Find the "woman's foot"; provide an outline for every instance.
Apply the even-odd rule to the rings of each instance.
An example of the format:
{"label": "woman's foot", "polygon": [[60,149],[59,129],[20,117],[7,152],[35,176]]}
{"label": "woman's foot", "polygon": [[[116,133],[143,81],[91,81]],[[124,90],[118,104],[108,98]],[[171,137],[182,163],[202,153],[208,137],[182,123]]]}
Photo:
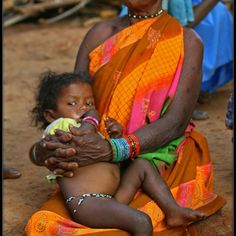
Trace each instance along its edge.
{"label": "woman's foot", "polygon": [[15,179],[20,177],[21,175],[21,174],[17,169],[9,167],[8,168],[4,167],[3,170],[3,179]]}
{"label": "woman's foot", "polygon": [[206,217],[205,213],[201,211],[193,210],[189,208],[186,208],[178,206],[176,209],[172,209],[170,213],[171,214],[166,215],[166,221],[168,226],[171,227],[175,227],[187,225],[195,221],[201,220],[202,219]]}

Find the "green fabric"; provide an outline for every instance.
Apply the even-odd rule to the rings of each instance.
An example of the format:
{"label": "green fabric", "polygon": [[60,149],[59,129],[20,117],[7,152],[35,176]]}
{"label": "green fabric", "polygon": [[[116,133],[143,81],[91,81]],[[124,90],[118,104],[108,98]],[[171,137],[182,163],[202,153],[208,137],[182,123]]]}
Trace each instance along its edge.
{"label": "green fabric", "polygon": [[45,180],[49,183],[52,184],[57,183],[57,178],[62,178],[63,176],[64,175],[52,174],[47,174],[49,175],[45,176]]}
{"label": "green fabric", "polygon": [[184,140],[184,136],[182,136],[172,141],[166,146],[158,148],[156,151],[148,153],[138,155],[139,158],[142,158],[147,160],[151,162],[153,165],[158,167],[158,166],[164,162],[165,164],[169,166],[173,164],[176,159],[178,155],[176,151],[180,143]]}
{"label": "green fabric", "polygon": [[[145,159],[149,161],[155,166],[157,167],[164,164],[169,166],[173,164],[176,159],[178,155],[176,151],[181,142],[184,140],[185,136],[184,135],[180,137],[171,141],[169,144],[163,147],[158,148],[156,151],[148,153],[138,155],[138,157]],[[172,100],[169,98],[167,98],[163,106],[161,113],[161,117],[165,114]]]}
{"label": "green fabric", "polygon": [[171,104],[171,99],[168,97],[165,102],[162,109],[160,117],[161,115],[161,117],[166,113],[168,106],[169,108],[170,102]]}

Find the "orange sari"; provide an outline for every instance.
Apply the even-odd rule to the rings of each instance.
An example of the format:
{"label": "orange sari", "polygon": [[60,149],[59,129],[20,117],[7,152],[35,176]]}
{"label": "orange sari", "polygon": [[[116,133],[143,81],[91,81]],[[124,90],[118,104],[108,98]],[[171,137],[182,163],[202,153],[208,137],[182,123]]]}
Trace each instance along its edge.
{"label": "orange sari", "polygon": [[[126,133],[131,133],[145,125],[147,119],[151,122],[159,119],[172,100],[177,87],[184,58],[183,41],[183,31],[182,26],[165,12],[160,17],[142,21],[135,24],[114,35],[90,53],[90,72],[95,79],[94,90],[97,109],[103,116],[108,115],[121,123]],[[187,135],[176,150],[176,158],[173,164],[168,166],[163,159],[161,171],[162,176],[170,188],[172,193],[179,205],[205,211],[207,215],[213,214],[225,204],[224,200],[213,192],[213,169],[209,154],[207,140],[190,126],[186,130]],[[45,235],[49,236],[54,235],[89,235],[116,236],[129,235],[125,232],[117,229],[92,229],[79,224],[72,221],[59,189],[40,209],[32,215],[27,224],[25,231],[27,236]],[[139,191],[129,206],[145,212],[151,217],[154,229],[153,235],[169,235],[198,235],[193,225],[169,229],[165,224],[163,212],[148,196]],[[105,136],[104,125],[103,121],[100,126],[100,130]]]}

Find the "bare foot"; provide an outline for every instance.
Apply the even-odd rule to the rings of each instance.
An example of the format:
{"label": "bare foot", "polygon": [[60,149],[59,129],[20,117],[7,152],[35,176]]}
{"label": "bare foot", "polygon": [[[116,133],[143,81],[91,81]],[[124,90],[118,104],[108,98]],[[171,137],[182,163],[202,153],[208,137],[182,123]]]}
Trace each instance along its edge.
{"label": "bare foot", "polygon": [[3,170],[3,179],[15,179],[20,177],[21,175],[21,174],[17,169],[9,167],[7,168],[8,167],[4,167]]}
{"label": "bare foot", "polygon": [[206,217],[205,213],[201,211],[193,210],[189,208],[186,208],[178,206],[175,210],[174,208],[167,216],[166,214],[166,221],[168,226],[170,227],[174,227],[187,225],[195,221],[197,221]]}

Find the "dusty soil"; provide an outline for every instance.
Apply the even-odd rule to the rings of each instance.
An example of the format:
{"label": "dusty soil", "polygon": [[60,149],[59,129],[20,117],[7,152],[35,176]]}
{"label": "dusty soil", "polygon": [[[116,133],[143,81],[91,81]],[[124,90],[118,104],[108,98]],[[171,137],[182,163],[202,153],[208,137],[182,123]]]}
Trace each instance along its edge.
{"label": "dusty soil", "polygon": [[[54,186],[47,184],[43,178],[48,172],[45,168],[41,168],[33,165],[29,160],[28,155],[28,151],[31,145],[41,136],[41,132],[34,127],[30,126],[30,111],[34,104],[34,90],[40,73],[48,68],[60,72],[73,70],[76,54],[81,41],[89,27],[82,28],[77,21],[69,21],[48,26],[42,26],[31,24],[24,24],[15,26],[5,30],[3,36],[4,42],[3,46],[4,66],[3,94],[4,104],[3,110],[4,126],[3,140],[4,148],[3,166],[17,167],[22,173],[22,177],[15,180],[3,180],[3,236],[16,236],[23,235],[25,225],[31,214],[38,209],[41,204],[47,199],[53,191]],[[227,203],[221,211],[197,225],[201,236],[209,236],[222,235],[226,236],[233,235],[232,230],[233,226],[232,219],[233,179],[232,134],[231,130],[226,129],[224,122],[228,97],[232,89],[232,84],[228,84],[213,95],[211,102],[200,106],[200,108],[209,112],[210,117],[208,120],[195,122],[198,128],[208,139],[214,165],[215,173],[215,191],[226,199]]]}

